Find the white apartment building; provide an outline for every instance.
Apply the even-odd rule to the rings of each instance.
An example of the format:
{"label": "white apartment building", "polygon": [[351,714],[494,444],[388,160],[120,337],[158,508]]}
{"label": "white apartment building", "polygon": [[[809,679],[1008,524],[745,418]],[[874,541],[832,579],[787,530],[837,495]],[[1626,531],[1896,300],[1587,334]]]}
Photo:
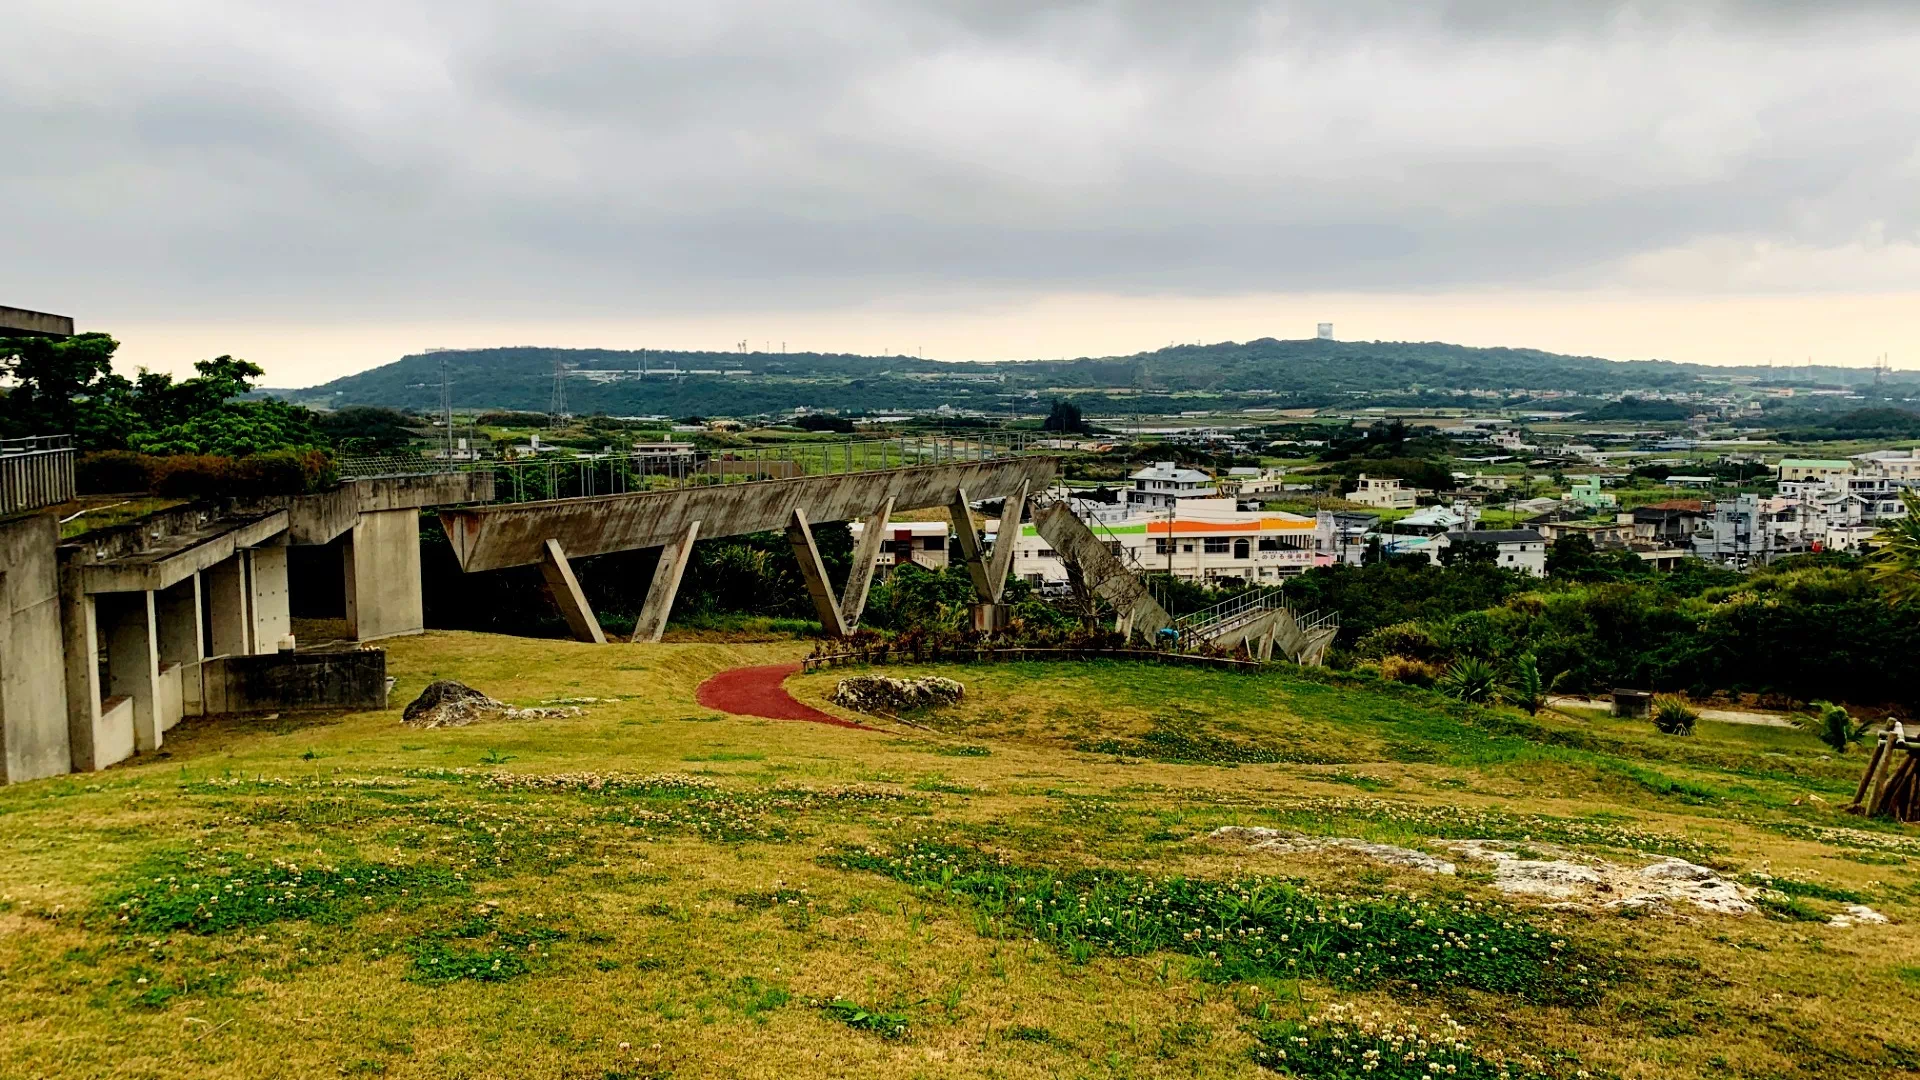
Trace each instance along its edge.
{"label": "white apartment building", "polygon": [[1173,461],[1154,463],[1128,476],[1133,486],[1125,492],[1127,505],[1163,510],[1188,499],[1218,499],[1220,493],[1211,476],[1204,472],[1179,466]]}
{"label": "white apartment building", "polygon": [[1887,450],[1870,452],[1854,456],[1851,460],[1857,463],[1857,470],[1862,476],[1877,477],[1907,485],[1920,485],[1920,447],[1906,450]]}
{"label": "white apartment building", "polygon": [[[1121,507],[1075,500],[1072,505],[1076,513],[1124,564],[1136,572],[1169,574],[1191,581],[1215,582],[1233,579],[1271,583],[1303,572],[1325,559],[1315,555],[1316,519],[1296,515],[1238,511],[1232,499],[1187,500],[1171,511],[1153,511],[1122,503]],[[1031,524],[1024,524],[1013,556],[1013,573],[1035,585],[1067,581],[1065,564]],[[988,532],[998,538],[999,521],[988,523]]]}
{"label": "white apartment building", "polygon": [[1417,505],[1418,491],[1406,487],[1400,478],[1373,478],[1363,473],[1356,478],[1356,490],[1345,497],[1346,501],[1366,506],[1385,509],[1410,509]]}

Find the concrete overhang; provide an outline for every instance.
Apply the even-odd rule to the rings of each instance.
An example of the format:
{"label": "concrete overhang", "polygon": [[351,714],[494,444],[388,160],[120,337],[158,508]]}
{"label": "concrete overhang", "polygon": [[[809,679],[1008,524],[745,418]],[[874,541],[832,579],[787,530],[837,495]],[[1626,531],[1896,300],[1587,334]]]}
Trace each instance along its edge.
{"label": "concrete overhang", "polygon": [[964,462],[777,480],[750,481],[663,491],[442,510],[439,516],[463,570],[471,572],[538,563],[546,540],[557,539],[571,558],[661,546],[682,536],[691,522],[700,521],[700,537],[711,538],[785,528],[795,508],[802,508],[811,522],[863,520],[892,497],[896,511],[948,506],[956,489],[964,489],[971,500],[1002,498],[1015,494],[1024,481],[1036,493],[1052,482],[1058,467],[1056,458],[1037,456],[981,462]]}
{"label": "concrete overhang", "polygon": [[69,337],[75,333],[74,320],[70,317],[0,305],[0,336],[30,336]]}
{"label": "concrete overhang", "polygon": [[289,515],[288,542],[300,546],[325,545],[356,526],[360,514],[490,501],[494,494],[494,476],[491,470],[350,481],[328,492],[252,504],[255,509],[284,504]]}
{"label": "concrete overhang", "polygon": [[81,584],[86,593],[150,591],[167,588],[234,555],[236,551],[265,544],[288,531],[288,511],[278,510],[256,517],[242,519],[224,518],[211,520],[192,530],[166,537],[151,549],[88,563],[84,548],[74,557],[80,562]]}

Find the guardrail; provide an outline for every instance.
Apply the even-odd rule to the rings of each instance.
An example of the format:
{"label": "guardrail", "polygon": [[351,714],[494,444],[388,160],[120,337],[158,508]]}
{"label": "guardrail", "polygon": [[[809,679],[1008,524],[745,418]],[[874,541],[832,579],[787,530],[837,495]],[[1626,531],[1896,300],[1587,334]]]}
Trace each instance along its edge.
{"label": "guardrail", "polygon": [[597,454],[553,449],[522,457],[462,461],[411,455],[346,455],[335,460],[341,479],[373,479],[490,470],[496,475],[496,501],[513,502],[602,495],[881,470],[923,465],[999,460],[1037,452],[1040,438],[1025,432],[1003,432],[971,437],[906,437],[884,440],[807,441],[761,447],[661,449]]}
{"label": "guardrail", "polygon": [[9,514],[51,506],[71,500],[75,495],[73,438],[67,434],[0,440],[0,514]]}

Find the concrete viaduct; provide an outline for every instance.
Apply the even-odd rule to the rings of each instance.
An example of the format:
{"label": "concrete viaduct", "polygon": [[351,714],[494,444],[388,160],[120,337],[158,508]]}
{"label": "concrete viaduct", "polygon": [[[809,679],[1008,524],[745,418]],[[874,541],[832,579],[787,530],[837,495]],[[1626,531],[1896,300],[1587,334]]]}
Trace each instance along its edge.
{"label": "concrete viaduct", "polygon": [[[661,554],[631,640],[658,641],[666,625],[692,544],[698,539],[785,529],[825,632],[841,637],[852,632],[862,615],[886,521],[894,512],[939,507],[952,515],[962,563],[967,566],[978,597],[976,626],[994,629],[1005,619],[1001,602],[1017,532],[984,551],[970,514],[970,501],[1004,498],[1003,520],[1018,521],[1030,494],[1044,489],[1055,478],[1057,460],[1043,456],[1023,456],[723,484],[675,490],[488,506],[443,508],[439,515],[462,569],[469,572],[538,564],[551,594],[577,639],[603,643],[606,637],[573,576],[570,558],[657,547]],[[835,597],[811,530],[816,522],[867,521],[844,591]]]}

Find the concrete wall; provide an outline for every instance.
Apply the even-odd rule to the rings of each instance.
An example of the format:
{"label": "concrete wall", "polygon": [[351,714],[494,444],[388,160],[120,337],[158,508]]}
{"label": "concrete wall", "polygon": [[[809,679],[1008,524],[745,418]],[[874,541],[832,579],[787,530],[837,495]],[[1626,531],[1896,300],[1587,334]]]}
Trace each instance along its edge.
{"label": "concrete wall", "polygon": [[342,552],[346,592],[346,618],[349,636],[361,641],[424,632],[418,511],[411,508],[362,513]]}
{"label": "concrete wall", "polygon": [[213,658],[202,663],[202,676],[207,714],[339,709],[384,709],[387,705],[385,654],[380,648]]}
{"label": "concrete wall", "polygon": [[61,610],[55,550],[59,527],[51,514],[37,514],[0,523],[0,782],[15,782],[68,772],[71,759],[62,646]]}
{"label": "concrete wall", "polygon": [[253,652],[252,639],[251,589],[248,580],[245,553],[236,554],[201,573],[208,643],[207,655],[231,655]]}
{"label": "concrete wall", "polygon": [[252,619],[251,652],[259,655],[277,652],[279,640],[291,632],[286,547],[254,547],[245,553],[248,570],[249,600]]}
{"label": "concrete wall", "polygon": [[136,751],[149,752],[160,748],[163,736],[157,626],[152,592],[103,593],[95,597],[99,634],[107,653],[107,691],[112,696],[130,698],[132,705],[133,744]]}

